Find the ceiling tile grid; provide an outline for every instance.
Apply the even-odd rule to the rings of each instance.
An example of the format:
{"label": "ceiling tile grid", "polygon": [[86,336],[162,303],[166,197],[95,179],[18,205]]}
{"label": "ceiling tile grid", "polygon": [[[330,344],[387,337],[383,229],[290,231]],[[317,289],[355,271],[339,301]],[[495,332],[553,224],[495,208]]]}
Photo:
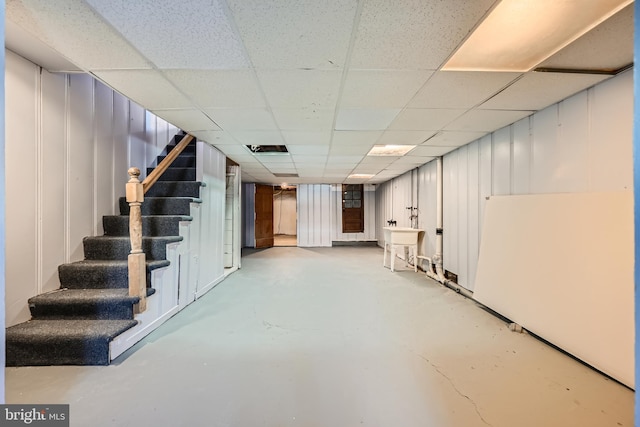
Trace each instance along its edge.
{"label": "ceiling tile grid", "polygon": [[[367,182],[380,182],[451,151],[611,77],[587,71],[625,66],[633,62],[633,5],[627,7],[544,61],[539,67],[565,68],[572,72],[464,72],[439,70],[498,1],[494,0],[394,0],[329,0],[321,2],[314,0],[135,0],[17,0],[7,2],[7,41],[21,39],[13,45],[23,57],[60,67],[72,63],[166,120],[214,146],[248,170],[242,178],[271,182],[282,181],[271,172],[299,173],[298,181],[344,183],[350,171],[378,174]],[[366,155],[375,144],[418,145],[403,157],[374,157]],[[245,145],[286,145],[291,153],[282,157],[253,155]]]}

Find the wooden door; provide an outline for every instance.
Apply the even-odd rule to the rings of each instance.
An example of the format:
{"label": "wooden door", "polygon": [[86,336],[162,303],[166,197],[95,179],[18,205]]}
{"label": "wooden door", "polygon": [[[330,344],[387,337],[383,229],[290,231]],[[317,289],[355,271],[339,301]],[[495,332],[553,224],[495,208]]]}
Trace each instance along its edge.
{"label": "wooden door", "polygon": [[364,217],[363,194],[363,185],[344,184],[342,187],[342,233],[355,233],[364,232]]}
{"label": "wooden door", "polygon": [[262,185],[256,184],[255,197],[255,248],[264,248],[273,247],[274,243],[273,224],[273,187],[268,185]]}

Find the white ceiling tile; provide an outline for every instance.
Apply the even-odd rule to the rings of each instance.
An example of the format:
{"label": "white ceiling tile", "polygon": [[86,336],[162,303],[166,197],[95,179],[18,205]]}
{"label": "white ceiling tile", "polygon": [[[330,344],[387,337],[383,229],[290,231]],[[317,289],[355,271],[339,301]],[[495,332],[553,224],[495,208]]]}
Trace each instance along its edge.
{"label": "white ceiling tile", "polygon": [[231,134],[240,144],[245,145],[284,145],[284,142],[279,131],[232,131]]}
{"label": "white ceiling tile", "polygon": [[94,73],[98,78],[110,86],[147,109],[164,109],[173,108],[184,109],[193,107],[192,103],[183,95],[179,92],[159,73],[153,70],[134,70],[123,71],[119,70],[117,71],[101,71]]}
{"label": "white ceiling tile", "polygon": [[383,165],[358,165],[355,169],[354,167],[353,173],[373,174],[377,174],[381,171],[382,171],[385,166]]}
{"label": "white ceiling tile", "polygon": [[325,131],[330,130],[333,122],[334,110],[330,109],[307,109],[272,109],[272,111],[277,123],[282,130],[295,130],[318,131]]}
{"label": "white ceiling tile", "polygon": [[611,77],[607,75],[581,74],[569,73],[530,72],[503,91],[480,106],[484,109],[540,110],[554,103],[564,99],[599,82]]}
{"label": "white ceiling tile", "polygon": [[287,145],[291,144],[300,145],[306,144],[311,145],[317,144],[320,145],[329,144],[331,137],[331,132],[328,130],[324,131],[282,131],[283,137]]}
{"label": "white ceiling tile", "polygon": [[204,130],[215,131],[219,130],[219,127],[208,117],[200,111],[191,109],[192,110],[152,110],[153,113],[180,128],[191,133]]}
{"label": "white ceiling tile", "polygon": [[245,147],[240,145],[223,145],[225,146],[220,146],[219,149],[226,154],[231,155],[244,155],[251,154],[249,150]]}
{"label": "white ceiling tile", "polygon": [[418,166],[414,164],[410,164],[402,163],[395,162],[385,167],[385,170],[389,171],[393,171],[404,172],[409,170],[414,169]]}
{"label": "white ceiling tile", "polygon": [[238,142],[227,132],[221,130],[217,131],[210,131],[196,131],[192,132],[195,137],[199,139],[207,142],[213,145],[238,145]]}
{"label": "white ceiling tile", "polygon": [[400,145],[418,145],[434,135],[437,131],[404,131],[388,130],[383,133],[382,137],[378,140],[377,144]]}
{"label": "white ceiling tile", "polygon": [[327,155],[329,151],[329,145],[328,144],[324,145],[287,145],[288,151],[293,154],[308,155]]}
{"label": "white ceiling tile", "polygon": [[11,20],[50,46],[84,70],[111,69],[137,69],[152,68],[152,64],[124,40],[121,35],[110,26],[102,21],[98,14],[85,4],[74,0],[57,0],[29,5],[25,2],[17,1],[6,2],[6,19]]}
{"label": "white ceiling tile", "polygon": [[[427,146],[441,146],[458,147],[480,138],[489,132],[460,131],[442,131],[421,145]],[[411,153],[415,155],[415,150],[420,147],[416,147]],[[431,154],[421,154],[429,156]]]}
{"label": "white ceiling tile", "polygon": [[344,155],[346,156],[338,155],[331,155],[328,157],[328,161],[332,163],[358,163],[362,160],[363,156],[358,156]]}
{"label": "white ceiling tile", "polygon": [[328,3],[309,0],[265,2],[261,0],[227,0],[254,67],[261,68],[333,68],[344,66],[352,31],[357,2],[350,0],[335,0]]}
{"label": "white ceiling tile", "polygon": [[377,142],[382,135],[383,131],[334,131],[332,139],[332,149],[343,146],[360,146],[371,147]]}
{"label": "white ceiling tile", "polygon": [[397,130],[429,130],[436,131],[441,129],[467,111],[463,109],[403,109],[390,125],[388,129]]}
{"label": "white ceiling tile", "polygon": [[437,71],[426,84],[408,104],[409,108],[468,109],[473,107],[484,101],[499,91],[522,74],[518,73],[479,72]]}
{"label": "white ceiling tile", "polygon": [[162,70],[163,74],[190,98],[195,104],[204,109],[211,108],[258,108],[267,106],[253,71],[245,70]]}
{"label": "white ceiling tile", "polygon": [[289,167],[294,167],[292,159],[290,155],[284,154],[256,154],[255,157],[259,161],[264,165],[277,164],[285,165],[289,165]]}
{"label": "white ceiling tile", "polygon": [[399,109],[339,109],[337,116],[335,130],[385,130],[401,110]]}
{"label": "white ceiling tile", "polygon": [[347,156],[356,155],[363,156],[367,154],[373,146],[373,145],[332,145],[329,151],[331,156]]}
{"label": "white ceiling tile", "polygon": [[257,70],[257,75],[266,97],[269,105],[273,108],[280,108],[331,109],[335,108],[337,102],[342,72],[337,70],[308,70],[304,69],[286,70],[280,69],[278,70]]}
{"label": "white ceiling tile", "polygon": [[327,155],[316,155],[296,154],[292,154],[292,158],[296,166],[304,166],[306,167],[316,165],[324,165],[327,159]]}
{"label": "white ceiling tile", "polygon": [[443,155],[456,149],[458,147],[452,146],[420,146],[413,149],[410,155],[429,157],[438,157]]}
{"label": "white ceiling tile", "polygon": [[476,109],[469,111],[448,125],[445,129],[457,131],[484,131],[489,132],[511,124],[534,113],[531,111],[505,110],[482,110]]}
{"label": "white ceiling tile", "polygon": [[406,164],[421,165],[429,162],[435,159],[435,157],[431,156],[409,155],[405,155],[405,156],[397,160],[393,163]]}
{"label": "white ceiling tile", "polygon": [[370,0],[365,2],[359,23],[356,41],[353,49],[351,67],[373,69],[387,68],[408,69],[425,69],[436,70],[443,63],[493,5],[496,0],[475,0],[471,2],[467,0],[426,1],[404,0]]}
{"label": "white ceiling tile", "polygon": [[5,23],[5,47],[9,50],[16,53],[32,62],[40,65],[45,69],[51,72],[80,72],[84,71],[61,55],[51,47],[39,39],[22,27],[10,20],[11,16],[7,16]]}
{"label": "white ceiling tile", "polygon": [[278,130],[277,126],[268,110],[264,109],[252,109],[245,108],[241,109],[207,109],[205,111],[217,125],[224,130],[231,132],[236,131],[249,131],[272,130]]}
{"label": "white ceiling tile", "polygon": [[433,71],[419,70],[349,70],[340,101],[340,108],[403,108],[414,96],[431,75]]}
{"label": "white ceiling tile", "polygon": [[541,67],[571,69],[600,70],[615,70],[633,63],[634,48],[633,44],[634,28],[634,5],[631,4],[602,23],[589,32],[537,66]]}
{"label": "white ceiling tile", "polygon": [[133,45],[159,68],[220,69],[234,69],[250,67],[241,41],[226,13],[225,2],[217,0],[135,0],[85,0]]}

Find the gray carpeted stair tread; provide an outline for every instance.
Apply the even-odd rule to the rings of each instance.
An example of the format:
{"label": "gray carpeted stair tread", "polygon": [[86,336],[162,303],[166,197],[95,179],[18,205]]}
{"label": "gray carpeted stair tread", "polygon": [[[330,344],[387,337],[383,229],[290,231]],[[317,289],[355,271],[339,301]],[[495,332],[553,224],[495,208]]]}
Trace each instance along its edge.
{"label": "gray carpeted stair tread", "polygon": [[[142,215],[190,215],[191,211],[191,203],[202,203],[201,198],[189,197],[146,197],[141,207]],[[130,207],[125,198],[121,197],[119,200],[120,213],[123,215],[128,215]]]}
{"label": "gray carpeted stair tread", "polygon": [[[84,260],[71,263],[63,264],[58,267],[58,273],[61,287],[65,288],[89,288],[93,289],[106,288],[128,288],[128,264],[127,260]],[[150,272],[156,269],[166,267],[170,265],[170,261],[166,260],[146,260],[147,278],[147,285],[150,286]]]}
{"label": "gray carpeted stair tread", "polygon": [[154,197],[188,197],[199,198],[200,194],[200,188],[204,186],[202,182],[196,181],[170,181],[157,181],[145,194],[145,198]]}
{"label": "gray carpeted stair tread", "polygon": [[[126,260],[131,251],[130,237],[124,236],[96,236],[94,237],[85,237],[83,240],[85,259],[90,260]],[[183,236],[147,236],[142,238],[142,248],[148,260],[159,260],[166,259],[166,245],[172,243],[183,241]]]}
{"label": "gray carpeted stair tread", "polygon": [[32,320],[7,328],[6,333],[6,366],[91,365],[107,365],[109,361],[109,342],[127,330],[135,326],[138,322],[134,320]]}
{"label": "gray carpeted stair tread", "polygon": [[[185,215],[148,215],[142,217],[142,230],[143,236],[170,236],[179,235],[180,222],[185,221],[192,221],[194,217]],[[130,217],[127,215],[105,215],[103,218],[103,226],[105,235],[110,236],[129,236],[129,225]]]}
{"label": "gray carpeted stair tread", "polygon": [[134,319],[133,306],[139,302],[140,298],[136,296],[129,296],[128,289],[60,289],[55,291],[33,297],[28,300],[30,310],[34,319],[111,319]]}
{"label": "gray carpeted stair tread", "polygon": [[[159,178],[158,176],[158,181],[196,181],[196,167],[177,167],[171,166],[165,170],[165,171]],[[148,175],[156,168],[147,168],[147,175]]]}
{"label": "gray carpeted stair tread", "polygon": [[[185,153],[183,152],[172,162],[171,167],[196,167],[196,158],[195,154],[189,153]],[[168,156],[157,156],[157,164],[159,164]]]}

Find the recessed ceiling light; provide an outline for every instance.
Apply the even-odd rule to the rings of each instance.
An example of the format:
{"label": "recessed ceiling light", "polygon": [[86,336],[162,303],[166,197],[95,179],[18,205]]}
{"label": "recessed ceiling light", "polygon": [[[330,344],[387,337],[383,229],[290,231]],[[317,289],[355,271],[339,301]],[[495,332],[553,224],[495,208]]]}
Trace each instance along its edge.
{"label": "recessed ceiling light", "polygon": [[371,178],[375,176],[374,174],[363,174],[355,173],[357,174],[352,174],[348,176],[348,178],[357,179],[367,179]]}
{"label": "recessed ceiling light", "polygon": [[415,145],[374,145],[367,155],[370,156],[403,156],[410,151],[416,147]]}
{"label": "recessed ceiling light", "polygon": [[442,70],[471,71],[504,71],[525,72],[530,70],[540,63],[633,2],[633,0],[600,0],[586,2],[582,0],[502,0],[470,36],[442,68]]}

